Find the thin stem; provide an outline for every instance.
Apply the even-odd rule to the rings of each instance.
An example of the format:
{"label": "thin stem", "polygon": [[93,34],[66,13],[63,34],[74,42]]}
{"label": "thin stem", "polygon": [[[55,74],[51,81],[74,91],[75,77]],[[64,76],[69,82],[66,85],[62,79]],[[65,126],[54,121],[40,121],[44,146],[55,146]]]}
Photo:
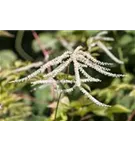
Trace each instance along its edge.
{"label": "thin stem", "polygon": [[134,119],[135,113],[135,109],[128,118],[127,122],[128,121],[132,121],[133,117]]}
{"label": "thin stem", "polygon": [[59,94],[61,95],[59,95],[57,103],[55,112],[54,121],[56,121],[58,108],[60,101],[60,100],[62,93]]}
{"label": "thin stem", "polygon": [[[120,60],[122,60],[124,62],[124,59],[122,50],[118,42],[119,41],[117,31],[113,31],[113,33],[117,42],[116,41],[116,45],[118,48],[118,52]],[[123,65],[122,63],[120,67],[123,74],[126,74],[126,70],[125,65],[123,62]]]}
{"label": "thin stem", "polygon": [[[49,56],[50,52],[47,51],[44,44],[42,43],[38,35],[35,31],[32,31],[33,36],[38,44],[40,48],[41,49],[43,54],[45,58],[45,62],[48,62],[49,58]],[[54,98],[55,98],[55,91],[54,93],[55,86],[53,83],[51,87],[51,92]],[[51,66],[47,68],[49,74],[50,71],[51,72]]]}
{"label": "thin stem", "polygon": [[67,66],[66,74],[67,72],[66,76],[67,81],[68,80],[69,74],[69,66]]}
{"label": "thin stem", "polygon": [[29,54],[25,52],[22,46],[22,42],[24,34],[25,31],[23,30],[21,30],[17,32],[15,43],[15,47],[17,51],[20,55],[22,57],[27,60],[33,61],[33,59]]}
{"label": "thin stem", "polygon": [[13,73],[14,73],[28,70],[32,68],[37,68],[41,66],[42,64],[43,66],[43,62],[37,62],[33,63],[27,66],[21,67],[10,72]]}
{"label": "thin stem", "polygon": [[46,49],[45,46],[41,41],[38,35],[35,31],[32,31],[33,36],[35,39],[37,43],[42,51],[42,52],[45,57],[45,61],[47,62],[49,58],[49,53]]}
{"label": "thin stem", "polygon": [[[123,53],[121,48],[119,46],[118,50],[120,61],[121,59],[124,63]],[[120,67],[123,74],[126,74],[126,69],[124,64],[120,64],[122,65]]]}

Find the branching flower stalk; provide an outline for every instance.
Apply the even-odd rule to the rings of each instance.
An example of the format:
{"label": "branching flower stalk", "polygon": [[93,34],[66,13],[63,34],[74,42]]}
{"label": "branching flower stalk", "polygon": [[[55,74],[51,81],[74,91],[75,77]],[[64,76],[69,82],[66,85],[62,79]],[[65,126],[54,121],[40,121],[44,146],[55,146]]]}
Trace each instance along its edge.
{"label": "branching flower stalk", "polygon": [[109,33],[106,31],[101,31],[103,32],[99,32],[95,37],[90,37],[88,41],[88,45],[90,49],[95,46],[96,46],[96,45],[104,51],[113,61],[119,64],[123,64],[123,61],[120,60],[113,55],[110,51],[111,48],[112,50],[112,47],[109,48],[102,42],[107,41],[114,41],[114,39],[110,37],[105,37],[103,36]]}
{"label": "branching flower stalk", "polygon": [[[95,59],[90,53],[83,51],[83,47],[82,46],[78,46],[75,50],[71,49],[63,53],[62,55],[55,58],[42,65],[39,69],[34,72],[26,77],[23,78],[18,80],[13,81],[11,81],[15,83],[27,81],[35,77],[39,74],[41,73],[43,74],[43,78],[42,80],[38,80],[31,82],[33,86],[38,85],[55,84],[56,90],[62,92],[71,92],[76,88],[78,87],[81,92],[85,95],[92,101],[96,104],[100,106],[109,107],[109,105],[104,104],[100,102],[91,95],[88,91],[88,90],[83,87],[84,82],[85,83],[94,82],[101,82],[101,80],[97,78],[91,77],[85,70],[85,68],[91,68],[104,75],[111,77],[122,77],[125,75],[121,74],[110,73],[110,68],[106,67],[107,66],[111,66],[112,64],[113,63],[103,62],[100,61]],[[65,70],[65,68],[69,66],[72,62],[74,69],[74,79],[69,80],[69,79],[58,80],[57,77],[57,75]],[[96,40],[97,43],[100,48],[100,43],[99,45],[100,40],[111,40],[111,38],[102,37],[100,36],[106,34],[105,32],[97,35],[94,40]],[[70,86],[70,88],[62,89],[60,87],[61,84],[69,84]],[[52,72],[46,73],[47,68],[51,66],[55,68],[51,71]],[[93,47],[93,42],[92,45]],[[82,75],[83,77],[80,76]]]}
{"label": "branching flower stalk", "polygon": [[26,71],[32,68],[37,68],[41,66],[42,64],[43,66],[43,62],[41,61],[33,63],[32,63],[26,66],[19,68],[16,69],[11,72],[11,73],[15,73],[23,71]]}

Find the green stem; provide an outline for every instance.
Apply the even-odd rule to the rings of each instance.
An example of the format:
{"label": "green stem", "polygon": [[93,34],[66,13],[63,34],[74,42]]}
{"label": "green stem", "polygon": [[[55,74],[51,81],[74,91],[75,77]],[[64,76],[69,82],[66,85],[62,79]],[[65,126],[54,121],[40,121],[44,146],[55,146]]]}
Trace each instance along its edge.
{"label": "green stem", "polygon": [[[120,60],[124,62],[124,59],[122,49],[119,45],[119,43],[116,44],[116,45],[118,48],[118,52]],[[125,64],[121,64],[121,66],[120,67],[123,74],[126,74],[126,71]],[[118,38],[117,31],[113,31],[113,33],[115,37],[116,41],[118,41]]]}
{"label": "green stem", "polygon": [[25,31],[23,30],[21,30],[17,32],[15,43],[16,50],[20,55],[22,57],[27,60],[33,61],[33,59],[30,55],[26,53],[22,47],[22,42],[24,34]]}
{"label": "green stem", "polygon": [[[124,63],[123,53],[121,48],[119,46],[118,50],[120,61],[121,59]],[[124,64],[123,63],[120,67],[123,74],[126,74],[126,69]]]}
{"label": "green stem", "polygon": [[55,112],[54,121],[56,121],[58,108],[60,102],[61,94],[61,92],[58,98],[57,104]]}

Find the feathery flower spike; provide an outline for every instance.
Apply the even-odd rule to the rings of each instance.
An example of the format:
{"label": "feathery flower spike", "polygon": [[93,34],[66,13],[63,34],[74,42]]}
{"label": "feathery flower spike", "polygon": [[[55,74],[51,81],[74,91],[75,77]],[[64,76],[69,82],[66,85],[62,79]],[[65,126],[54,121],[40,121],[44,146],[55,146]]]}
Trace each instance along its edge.
{"label": "feathery flower spike", "polygon": [[113,61],[119,64],[123,64],[123,61],[122,61],[117,58],[111,53],[107,47],[106,45],[105,47],[105,43],[104,45],[102,41],[114,41],[114,39],[109,37],[104,37],[104,35],[105,35],[109,32],[105,31],[103,31],[99,33],[94,37],[90,37],[90,39],[88,41],[90,42],[89,47],[90,48],[95,46],[96,45],[104,51]]}
{"label": "feathery flower spike", "polygon": [[[125,75],[112,73],[110,72],[110,68],[106,68],[105,66],[109,66],[113,63],[103,62],[100,61],[95,59],[90,53],[86,52],[83,51],[83,47],[82,46],[78,46],[75,50],[71,50],[71,49],[62,54],[62,55],[55,58],[42,65],[41,66],[40,68],[28,76],[18,80],[12,81],[13,82],[23,82],[33,78],[34,77],[41,73],[43,74],[44,79],[42,80],[37,80],[33,82],[32,83],[33,86],[38,85],[42,85],[39,87],[43,88],[41,87],[48,84],[55,84],[56,86],[56,90],[62,92],[71,92],[76,88],[78,87],[82,93],[88,97],[92,102],[100,106],[107,107],[109,106],[107,105],[102,103],[97,100],[91,95],[90,95],[88,91],[83,88],[82,83],[97,82],[101,82],[101,80],[96,78],[91,77],[84,69],[85,68],[91,68],[104,75],[112,77],[122,77]],[[74,70],[74,74],[75,78],[70,80],[66,79],[60,80],[57,79],[57,75],[65,70],[65,68],[69,66],[72,62],[73,64]],[[98,41],[96,41],[98,45],[98,46],[103,48],[104,50],[105,48],[103,44],[102,46],[102,42],[99,41],[102,40],[113,40],[110,38],[104,38],[101,36],[106,34],[108,33],[104,31],[104,32],[98,34],[95,39]],[[61,84],[69,84],[73,87],[66,89],[60,89]],[[51,66],[55,68],[50,72],[45,74],[45,70]],[[114,60],[118,62],[118,60],[111,54],[110,56],[110,51],[108,55]],[[107,48],[106,52],[107,54],[109,50]],[[80,73],[81,73],[83,77],[81,77]],[[28,68],[31,67],[30,65]],[[93,43],[90,44],[93,45]],[[25,69],[28,67],[24,68]]]}

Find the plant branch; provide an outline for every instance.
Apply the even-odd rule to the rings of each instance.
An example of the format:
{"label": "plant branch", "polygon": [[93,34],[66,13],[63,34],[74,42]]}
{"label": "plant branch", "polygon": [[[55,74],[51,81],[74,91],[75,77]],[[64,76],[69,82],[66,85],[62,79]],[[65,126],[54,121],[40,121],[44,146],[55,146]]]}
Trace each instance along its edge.
{"label": "plant branch", "polygon": [[[35,31],[32,31],[33,36],[37,42],[39,46],[42,51],[43,54],[45,58],[45,62],[48,62],[49,58],[49,53],[50,55],[49,51],[47,51],[45,47],[41,41],[38,35]],[[55,86],[53,84],[52,87],[51,91],[54,98],[55,98],[55,94],[54,90]],[[49,74],[50,71],[51,73],[51,67],[48,67],[47,69]]]}
{"label": "plant branch", "polygon": [[59,94],[61,95],[59,95],[57,103],[55,112],[54,121],[56,121],[58,108],[60,101],[60,100],[62,93]]}
{"label": "plant branch", "polygon": [[128,118],[127,122],[128,121],[132,121],[132,120],[135,115],[135,109]]}

